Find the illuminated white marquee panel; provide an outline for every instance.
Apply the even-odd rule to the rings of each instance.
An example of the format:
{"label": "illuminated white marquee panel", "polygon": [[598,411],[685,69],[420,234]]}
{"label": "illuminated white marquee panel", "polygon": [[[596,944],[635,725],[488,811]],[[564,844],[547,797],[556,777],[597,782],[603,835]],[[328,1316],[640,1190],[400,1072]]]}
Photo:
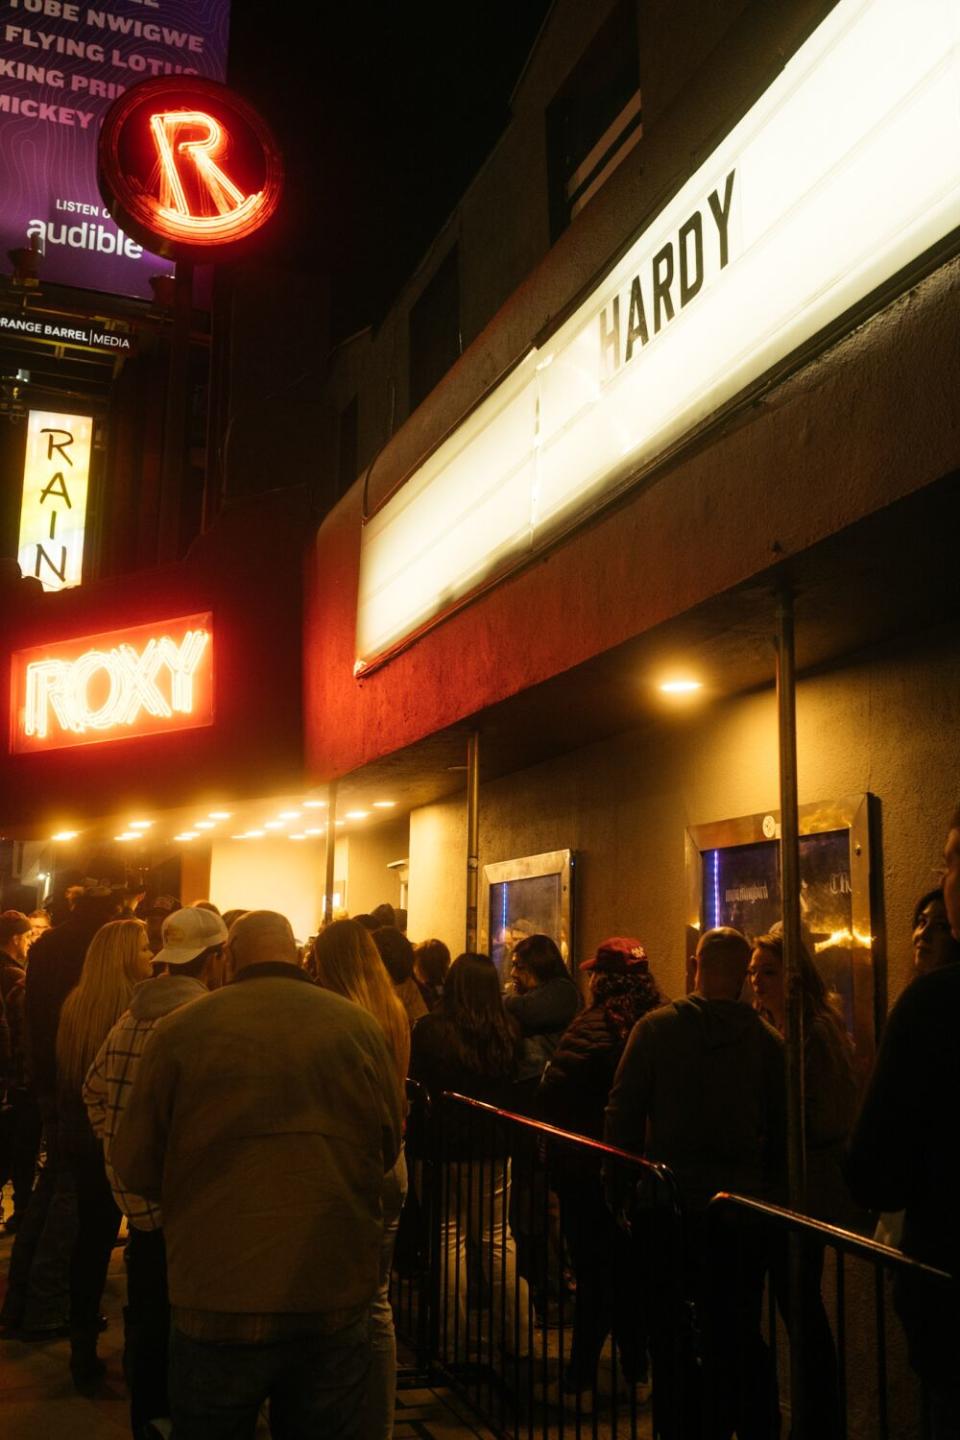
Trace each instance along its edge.
{"label": "illuminated white marquee panel", "polygon": [[18,552],[22,575],[39,578],[45,590],[57,590],[77,585],[81,582],[93,425],[91,416],[30,410],[28,418]]}
{"label": "illuminated white marquee panel", "polygon": [[13,654],[11,748],[16,754],[156,734],[209,725],[213,722],[212,615],[206,613],[30,649]]}
{"label": "illuminated white marquee panel", "polygon": [[485,582],[508,569],[645,466],[838,317],[960,225],[960,7],[955,0],[842,0],[733,131],[675,196],[592,295],[540,349],[533,349],[363,528],[358,608],[358,671]]}

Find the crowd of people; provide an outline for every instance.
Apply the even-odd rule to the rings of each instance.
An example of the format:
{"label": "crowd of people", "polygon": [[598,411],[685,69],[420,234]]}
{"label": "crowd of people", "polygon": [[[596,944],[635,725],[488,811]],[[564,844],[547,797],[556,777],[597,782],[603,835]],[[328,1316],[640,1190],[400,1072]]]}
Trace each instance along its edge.
{"label": "crowd of people", "polygon": [[[439,939],[412,945],[391,907],[330,923],[302,948],[283,915],[160,898],[133,909],[130,896],[80,888],[55,926],[45,914],[0,913],[0,1083],[5,1097],[1,1179],[12,1183],[14,1241],[0,1319],[3,1336],[30,1342],[69,1337],[71,1377],[80,1392],[94,1393],[102,1378],[100,1306],[112,1251],[125,1224],[124,1366],[134,1440],[252,1435],[266,1399],[275,1434],[391,1440],[398,1363],[389,1285],[408,1186],[405,1140],[408,1077],[437,1102],[449,1090],[669,1167],[683,1207],[682,1286],[707,1340],[684,1380],[691,1415],[708,1403],[712,1435],[777,1435],[776,1379],[759,1321],[766,1278],[787,1323],[801,1314],[808,1371],[802,1433],[830,1439],[841,1434],[836,1352],[821,1293],[824,1244],[804,1239],[798,1307],[786,1247],[746,1236],[725,1247],[708,1225],[708,1202],[721,1189],[783,1203],[786,1149],[784,940],[778,929],[750,939],[726,926],[701,935],[683,999],[666,1000],[640,939],[609,937],[581,964],[578,985],[550,937],[530,934],[513,947],[507,986],[487,954],[451,955]],[[913,918],[916,977],[892,1010],[866,1094],[850,1039],[810,954],[802,954],[797,998],[803,1009],[807,1214],[864,1232],[881,1210],[906,1253],[957,1276],[955,1149],[945,1122],[957,1092],[960,961],[960,811],[949,827],[943,885],[920,899]],[[612,1332],[623,1378],[644,1401],[653,1382],[655,1431],[667,1440],[689,1433],[664,1376],[676,1318],[662,1302],[664,1255],[646,1253],[618,1222],[617,1175],[590,1146],[561,1145],[545,1168],[523,1149],[492,1143],[482,1165],[450,1165],[438,1256],[447,1321],[466,1332],[471,1269],[486,1252],[499,1257],[489,1281],[493,1328],[517,1365],[534,1353],[532,1311],[546,1324],[550,1284],[544,1244],[531,1244],[530,1190],[539,1184],[575,1281],[571,1346],[546,1402],[590,1402],[602,1350]],[[908,1275],[897,1299],[937,1440],[960,1434],[957,1281],[931,1293]],[[443,1160],[475,1159],[475,1136],[448,1117],[441,1138]]]}

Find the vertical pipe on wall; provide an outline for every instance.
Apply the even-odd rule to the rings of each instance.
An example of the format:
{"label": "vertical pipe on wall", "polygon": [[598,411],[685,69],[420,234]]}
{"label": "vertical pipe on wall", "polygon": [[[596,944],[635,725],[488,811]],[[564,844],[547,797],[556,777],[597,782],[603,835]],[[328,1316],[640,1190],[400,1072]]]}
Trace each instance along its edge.
{"label": "vertical pipe on wall", "polygon": [[475,731],[469,735],[467,753],[467,855],[466,920],[465,948],[468,953],[476,951],[478,943],[479,848],[479,734]]}
{"label": "vertical pipe on wall", "polygon": [[335,864],[337,783],[334,779],[328,786],[328,799],[326,823],[325,852],[325,875],[323,905],[323,925],[329,924],[333,918],[333,901],[335,878]]}
{"label": "vertical pipe on wall", "polygon": [[158,527],[157,560],[162,563],[179,559],[180,514],[184,475],[188,408],[190,330],[192,317],[193,263],[178,259],[175,269],[173,320],[167,387],[163,458]]}
{"label": "vertical pipe on wall", "polygon": [[[793,594],[785,587],[778,593],[777,614],[778,623],[776,681],[778,716],[781,835],[780,840],[781,895],[783,922],[783,972],[786,1062],[788,1204],[793,1210],[805,1209],[804,1068],[803,1004],[800,965],[801,932],[800,911],[799,836],[796,724],[796,684]],[[790,1394],[791,1414],[797,1440],[814,1440],[805,1436],[803,1396],[804,1377],[803,1314],[803,1259],[798,1232],[788,1234],[788,1325],[790,1345]]]}
{"label": "vertical pipe on wall", "polygon": [[801,930],[800,913],[799,834],[796,728],[796,686],[793,599],[785,589],[778,595],[777,684],[781,834],[780,847],[784,955],[783,966],[787,1084],[788,1185],[790,1206],[802,1207],[805,1196],[805,1152],[803,1076],[803,1014],[800,967]]}

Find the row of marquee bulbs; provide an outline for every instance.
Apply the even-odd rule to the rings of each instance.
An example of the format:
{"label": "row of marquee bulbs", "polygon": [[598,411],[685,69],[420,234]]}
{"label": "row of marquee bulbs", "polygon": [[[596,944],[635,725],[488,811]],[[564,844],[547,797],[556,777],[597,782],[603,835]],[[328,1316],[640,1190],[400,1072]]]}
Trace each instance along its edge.
{"label": "row of marquee bulbs", "polygon": [[[301,817],[302,811],[281,811],[274,820],[263,821],[263,825],[231,836],[231,840],[251,840],[265,837],[272,832],[282,831],[289,824]],[[289,833],[287,838],[293,841],[302,841],[320,836],[326,833],[326,827],[305,827],[301,830]],[[356,809],[345,812],[344,817],[335,821],[335,828],[343,827],[347,821],[361,821],[369,817],[370,811],[365,809]],[[395,808],[396,802],[392,800],[380,800],[372,802],[371,809],[384,810]],[[180,841],[187,841],[197,838],[195,831],[187,831],[173,838]],[[322,801],[306,801],[303,808],[324,808],[328,802]]]}
{"label": "row of marquee bulbs", "polygon": [[[275,818],[263,822],[263,826],[232,835],[231,840],[245,840],[263,837],[269,833],[284,830],[288,824],[302,816],[302,810],[280,811]],[[173,836],[175,842],[188,842],[215,828],[219,822],[229,819],[233,812],[222,810],[209,811],[205,819],[195,821],[192,827]],[[146,833],[154,824],[153,820],[137,819],[129,822],[127,829],[113,837],[115,842],[125,843],[144,838]],[[344,818],[335,821],[335,827],[342,827],[348,821],[361,821],[369,816],[370,810],[357,809],[345,812]],[[287,838],[298,841],[325,834],[325,827],[311,827],[289,834]],[[76,838],[81,833],[76,830],[61,830],[50,836],[54,842],[66,843]],[[373,801],[370,808],[378,810],[393,809],[397,803],[392,800]],[[303,809],[325,809],[328,802],[320,800],[307,800],[303,802]]]}

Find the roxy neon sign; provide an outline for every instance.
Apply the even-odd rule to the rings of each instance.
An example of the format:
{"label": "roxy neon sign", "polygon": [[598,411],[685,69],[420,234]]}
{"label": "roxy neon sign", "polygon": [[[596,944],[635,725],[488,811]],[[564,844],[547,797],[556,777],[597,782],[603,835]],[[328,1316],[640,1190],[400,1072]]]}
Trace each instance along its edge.
{"label": "roxy neon sign", "polygon": [[216,259],[256,233],[278,208],[283,167],[275,141],[260,116],[228,88],[200,77],[182,75],[144,81],[124,93],[109,110],[99,140],[99,181],[109,209],[125,230],[150,248],[180,259]]}
{"label": "roxy neon sign", "polygon": [[23,752],[161,733],[212,724],[212,617],[205,613],[158,625],[149,625],[20,652],[13,659],[13,750]]}

